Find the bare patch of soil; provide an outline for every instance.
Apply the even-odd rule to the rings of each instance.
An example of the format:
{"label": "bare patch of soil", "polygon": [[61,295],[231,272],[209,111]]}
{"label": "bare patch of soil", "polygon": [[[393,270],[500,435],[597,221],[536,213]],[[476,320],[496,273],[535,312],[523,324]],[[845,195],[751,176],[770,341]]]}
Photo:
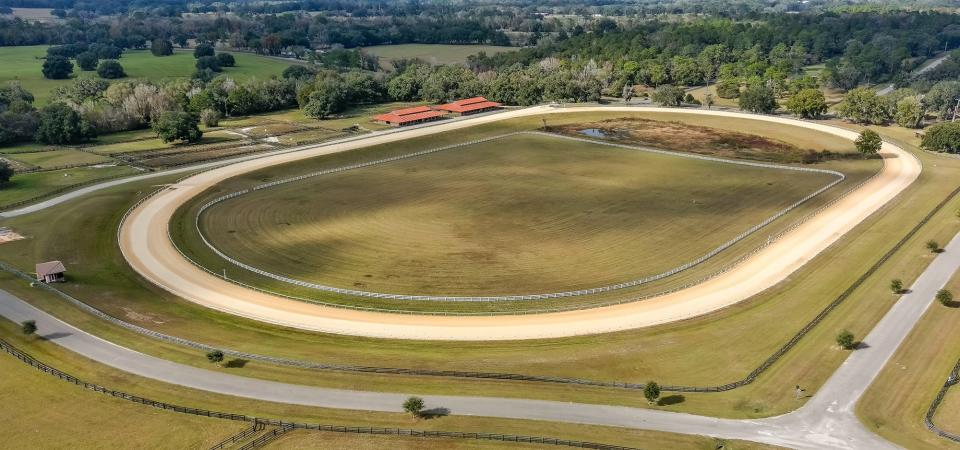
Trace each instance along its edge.
{"label": "bare patch of soil", "polygon": [[594,122],[551,127],[550,131],[570,136],[585,137],[583,130],[594,129],[604,136],[597,139],[633,145],[647,146],[676,151],[728,158],[781,163],[802,163],[807,164],[846,157],[826,150],[802,149],[781,141],[757,135],[694,125],[673,121],[660,121],[636,118],[619,118]]}

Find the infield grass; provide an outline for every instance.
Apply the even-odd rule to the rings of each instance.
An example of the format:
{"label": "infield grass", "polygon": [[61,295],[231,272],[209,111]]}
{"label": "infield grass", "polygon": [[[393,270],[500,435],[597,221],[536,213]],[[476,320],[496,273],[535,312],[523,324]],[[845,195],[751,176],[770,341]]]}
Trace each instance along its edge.
{"label": "infield grass", "polygon": [[216,248],[241,261],[289,277],[338,287],[401,294],[498,295],[544,293],[598,287],[655,275],[694,259],[838,178],[832,175],[753,167],[656,154],[543,135],[517,135],[419,157],[309,179],[262,190],[220,203],[203,214],[201,228]]}
{"label": "infield grass", "polygon": [[[491,277],[476,284],[488,286],[506,281],[493,278],[498,274],[517,277],[509,271],[519,269],[522,265],[509,266],[506,271],[493,265],[505,263],[487,255],[498,256],[494,238],[484,241],[477,236],[493,226],[499,231],[512,230],[513,242],[501,246],[504,254],[523,244],[528,247],[541,245],[523,255],[529,261],[536,261],[540,251],[557,257],[552,262],[557,269],[567,272],[543,279],[540,290],[533,293],[554,292],[562,289],[551,288],[560,281],[568,287],[578,271],[591,272],[591,276],[607,279],[609,284],[656,274],[698,257],[722,242],[770,216],[778,208],[770,207],[763,213],[758,210],[746,213],[754,205],[734,207],[738,200],[735,196],[727,197],[728,191],[740,189],[759,189],[754,193],[740,192],[761,208],[765,205],[786,205],[793,201],[777,203],[780,199],[763,196],[782,195],[768,188],[782,186],[769,178],[772,174],[779,180],[787,178],[784,173],[755,171],[762,182],[758,184],[742,184],[736,189],[731,183],[743,183],[743,171],[736,170],[737,166],[714,163],[695,163],[683,158],[653,157],[627,151],[619,152],[607,146],[593,148],[593,144],[573,144],[569,141],[550,138],[549,147],[542,142],[532,155],[548,152],[549,156],[527,156],[530,152],[518,153],[512,145],[502,145],[506,149],[500,158],[509,163],[496,174],[490,169],[475,169],[479,163],[455,164],[462,158],[471,158],[472,148],[440,153],[387,165],[361,169],[356,174],[369,173],[375,174],[365,179],[351,172],[345,175],[347,180],[354,180],[352,185],[325,185],[323,177],[276,188],[288,193],[292,200],[330,198],[323,203],[317,200],[295,205],[290,201],[279,203],[298,210],[294,214],[311,216],[301,218],[300,228],[306,228],[329,212],[340,215],[332,223],[346,232],[326,237],[334,244],[344,246],[353,245],[345,239],[360,231],[372,230],[370,226],[361,228],[356,225],[365,217],[369,219],[366,225],[380,228],[382,234],[365,239],[368,254],[373,255],[363,261],[357,262],[346,257],[336,263],[347,263],[354,270],[352,279],[348,279],[337,287],[362,287],[378,278],[393,283],[404,281],[396,275],[404,263],[411,273],[430,273],[425,276],[448,277],[448,282],[434,287],[428,282],[418,284],[420,289],[427,287],[432,289],[429,293],[450,294],[442,289],[448,285],[462,286],[480,276]],[[224,181],[193,200],[179,210],[173,222],[172,233],[180,248],[201,264],[219,273],[226,268],[231,279],[280,293],[314,301],[391,310],[470,313],[489,312],[539,311],[550,309],[605,304],[652,294],[684,286],[723,269],[738,257],[765,243],[769,236],[774,235],[875,173],[881,164],[879,160],[838,160],[815,165],[819,168],[837,170],[848,175],[845,181],[780,218],[760,231],[745,238],[715,257],[693,268],[667,278],[632,288],[579,297],[556,299],[488,302],[436,302],[389,300],[334,294],[283,283],[230,265],[203,244],[193,223],[199,205],[216,196],[295,175],[393,156],[402,155],[426,149],[499,135],[515,130],[533,130],[543,125],[537,118],[517,119],[392,143],[269,168]],[[775,135],[782,144],[800,148],[825,149],[838,153],[849,152],[849,144],[835,136],[813,132],[800,132],[799,128],[787,125],[777,127],[775,133],[762,129],[754,121],[741,119],[718,120],[713,117],[699,117],[681,113],[663,113],[663,120],[678,121],[684,120],[707,126],[746,133]],[[563,230],[563,225],[583,223],[581,230],[594,234],[587,238],[599,243],[594,247],[616,252],[627,242],[631,245],[620,259],[608,260],[604,269],[596,270],[580,261],[589,251],[589,247],[574,256],[562,256],[572,238],[582,242],[581,232]],[[367,190],[376,189],[367,201],[389,206],[404,192],[408,179],[423,185],[412,196],[408,211],[403,211],[409,218],[395,230],[388,222],[398,214],[383,214],[390,208],[385,207],[380,210],[360,208],[357,214],[352,201],[359,198],[362,207]],[[388,252],[374,255],[375,249],[392,246],[396,237],[416,235],[421,229],[435,231],[428,236],[415,236],[420,241],[449,254],[444,256],[461,261],[451,264],[434,264],[434,260],[414,259],[420,249],[415,241],[401,241],[395,245],[402,260],[377,259],[391,256]],[[588,123],[598,120],[622,117],[624,113],[583,113],[547,118],[550,127]],[[497,205],[527,214],[528,210],[543,214],[527,219],[522,216],[483,216],[468,212],[476,208],[484,213],[498,214]],[[464,225],[453,231],[452,239],[459,239],[459,247],[450,247],[452,240],[443,241],[443,245],[433,246],[433,241],[450,235],[450,227],[443,229],[453,219],[455,224],[469,224],[468,219],[478,220],[473,229]],[[461,274],[445,275],[441,271],[466,261],[486,272],[478,274],[465,270]],[[279,210],[274,210],[268,219],[262,216],[266,223],[293,230],[295,221],[285,220]],[[314,263],[330,264],[330,259],[324,260],[294,257],[282,263],[285,267],[308,266]],[[709,233],[720,230],[711,221],[720,222],[742,224],[736,231],[721,231],[727,237],[708,238]],[[229,236],[239,229],[236,223],[221,223],[214,225],[207,224],[207,228]],[[244,197],[236,201],[260,209],[270,203],[261,200],[273,193],[271,189],[255,194],[261,201],[247,202]],[[576,161],[575,166],[583,166],[581,173],[571,172],[579,177],[563,177],[563,161]],[[297,246],[297,256],[301,254],[305,240],[299,238],[290,243],[280,236],[273,241],[279,246]],[[259,253],[258,242],[243,242],[243,238],[231,240],[234,245],[250,246],[241,250],[247,254]],[[687,167],[675,173],[686,172],[687,178],[672,179],[665,173],[659,173],[657,167],[666,170]],[[556,234],[542,242],[527,238],[545,229]],[[381,169],[399,167],[391,172],[394,182],[372,184],[371,180],[379,180],[387,175]],[[658,259],[671,259],[654,269],[641,268],[642,262]],[[340,254],[328,253],[332,247],[324,247],[316,245],[316,254],[329,258],[339,258]],[[437,205],[436,211],[446,212],[444,217],[435,220],[423,205]],[[596,170],[610,170],[618,164],[629,164],[629,168],[616,166],[612,182]],[[735,222],[744,218],[725,216],[724,210],[738,209],[739,214],[749,215],[748,220]],[[592,155],[579,160],[564,160],[555,155],[572,154]],[[496,141],[477,147],[499,155]],[[517,294],[520,287],[515,285],[501,287],[499,293]],[[723,205],[714,209],[716,216],[710,216],[706,205],[719,203],[721,198],[727,199]],[[660,113],[647,113],[639,112],[626,115],[639,118],[660,117]],[[611,228],[597,227],[593,220],[609,220]],[[800,194],[794,191],[790,198],[797,199],[817,188],[811,187]],[[446,169],[410,172],[423,164],[428,168],[437,167]],[[424,293],[401,288],[390,293],[419,294]],[[682,231],[672,238],[656,230]],[[569,203],[579,204],[579,209],[568,211],[562,210]],[[384,264],[381,273],[368,269],[372,265]],[[703,176],[692,174],[690,167],[701,167]],[[442,173],[446,180],[436,184],[432,177]],[[673,218],[682,216],[696,223],[688,224]],[[585,280],[576,287],[596,287],[605,283],[587,285]],[[437,159],[450,162],[438,166],[429,164]],[[650,256],[643,254],[655,248],[660,250],[658,254]],[[337,194],[328,197],[323,196],[328,187]],[[460,174],[472,171],[473,177],[461,179]],[[634,278],[623,276],[630,270],[639,275]],[[484,166],[498,167],[487,158]],[[444,190],[442,182],[457,188]],[[566,153],[553,151],[557,148],[567,148]],[[589,189],[579,186],[580,182],[589,183]],[[468,195],[478,195],[479,201],[473,201]],[[617,234],[628,237],[615,242]],[[631,178],[636,174],[643,175],[643,180]],[[572,194],[569,199],[561,198],[565,192]],[[549,161],[548,169],[540,170],[538,166],[543,166]],[[645,223],[634,224],[643,215]],[[510,238],[501,232],[497,239]],[[344,267],[329,264],[335,271]],[[482,195],[488,195],[492,200],[484,201]],[[819,181],[817,187],[825,185],[827,181]],[[472,238],[478,243],[468,247]],[[256,264],[263,256],[257,256],[257,261],[247,261]],[[535,182],[529,182],[526,177],[534,178]],[[479,186],[491,186],[483,191]],[[531,274],[529,264],[524,269]],[[719,178],[718,173],[729,174]],[[271,258],[284,258],[280,254]],[[273,267],[260,267],[268,271]],[[518,293],[531,293],[531,289]],[[611,159],[620,156],[628,159]],[[593,155],[603,155],[602,160]],[[765,183],[775,182],[774,187]],[[680,255],[671,255],[674,250]],[[320,234],[325,230],[314,230]]]}
{"label": "infield grass", "polygon": [[[750,300],[706,316],[665,325],[617,333],[561,339],[508,342],[443,342],[383,340],[309,333],[272,326],[201,308],[173,297],[141,280],[123,261],[115,242],[116,225],[125,208],[163,179],[109,189],[47,211],[1,223],[28,236],[57,236],[88,229],[83,240],[29,239],[4,245],[2,259],[28,271],[39,260],[63,259],[70,269],[71,281],[60,287],[112,315],[158,331],[215,345],[262,354],[329,363],[457,370],[477,370],[638,382],[653,380],[666,384],[704,385],[725,384],[743,377],[812,318],[958,184],[955,174],[960,161],[918,153],[926,168],[918,181],[890,205],[870,218],[783,283]],[[886,288],[890,278],[901,278],[909,285],[931,258],[923,243],[932,238],[945,243],[960,227],[952,212],[959,206],[956,199],[844,303],[753,385],[721,394],[684,394],[665,409],[731,417],[757,417],[786,412],[803,404],[793,399],[792,387],[798,383],[814,393],[848,354],[835,350],[834,335],[845,327],[862,337],[896,300]],[[639,392],[527,383],[397,376],[344,374],[284,368],[250,362],[236,374],[310,384],[390,391],[511,396],[645,406]],[[61,300],[4,276],[0,286],[97,335],[150,354],[200,366],[208,365],[202,354],[163,344],[119,329],[83,313]]]}

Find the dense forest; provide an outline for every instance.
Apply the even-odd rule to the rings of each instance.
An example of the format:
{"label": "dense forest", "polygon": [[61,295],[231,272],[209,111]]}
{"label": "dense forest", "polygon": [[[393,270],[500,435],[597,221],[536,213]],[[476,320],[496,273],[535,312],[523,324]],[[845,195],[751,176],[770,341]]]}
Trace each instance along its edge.
{"label": "dense forest", "polygon": [[[69,78],[74,62],[89,69],[100,62],[96,72],[104,79],[124,77],[118,60],[126,49],[149,47],[158,57],[172,53],[174,46],[196,48],[197,70],[192,79],[167,82],[78,80],[55,96],[82,120],[90,134],[149,126],[164,112],[181,112],[194,120],[299,107],[308,115],[320,119],[336,115],[352,105],[390,101],[445,101],[479,94],[509,105],[529,105],[552,101],[580,102],[641,95],[668,106],[696,102],[683,88],[714,84],[717,97],[737,100],[742,109],[770,114],[782,106],[799,117],[816,118],[827,111],[822,88],[850,91],[837,113],[856,121],[921,127],[928,112],[942,119],[953,114],[960,95],[960,52],[956,52],[935,69],[916,75],[917,66],[943,51],[960,48],[960,22],[951,11],[837,6],[836,2],[811,2],[808,11],[791,14],[764,12],[777,2],[742,2],[742,17],[687,13],[691,9],[709,7],[713,2],[697,2],[697,8],[683,2],[581,3],[571,6],[516,1],[498,4],[479,2],[366,2],[306,0],[300,8],[324,8],[324,14],[273,14],[253,9],[281,7],[282,3],[225,3],[241,13],[167,15],[143,13],[87,18],[71,10],[73,17],[53,24],[0,19],[0,42],[4,45],[53,44],[44,63],[44,77]],[[459,65],[434,65],[420,60],[395,60],[388,71],[359,47],[392,43],[510,44],[507,32],[523,36],[524,49],[493,55],[478,53]],[[0,106],[0,141],[9,142],[32,139],[47,120],[62,120],[63,107],[47,114],[32,107],[32,95],[10,85]],[[232,64],[232,56],[213,53],[220,48],[307,59],[310,66],[291,66],[281,79],[238,83],[219,74],[219,66]],[[679,15],[559,18],[532,12],[546,7],[573,12],[573,8],[648,8],[674,7]],[[885,97],[858,86],[892,83],[897,90]],[[154,3],[159,8],[178,4]]]}

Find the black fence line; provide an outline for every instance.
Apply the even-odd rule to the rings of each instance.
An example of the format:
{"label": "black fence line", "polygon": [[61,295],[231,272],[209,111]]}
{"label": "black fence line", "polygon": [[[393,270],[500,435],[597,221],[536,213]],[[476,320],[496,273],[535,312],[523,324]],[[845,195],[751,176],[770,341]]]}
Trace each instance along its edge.
{"label": "black fence line", "polygon": [[251,426],[244,429],[237,433],[228,437],[220,442],[212,446],[209,450],[221,450],[246,439],[258,433],[264,429],[264,424],[255,421]]}
{"label": "black fence line", "polygon": [[[163,341],[207,352],[217,350],[232,357],[306,369],[361,373],[476,379],[519,381],[577,385],[594,387],[642,390],[645,384],[623,382],[491,372],[417,369],[316,363],[268,356],[222,348],[168,335],[144,328],[116,318],[77,299],[46,283],[38,283],[39,287],[49,290],[89,313],[134,332]],[[789,340],[762,363],[742,379],[722,385],[701,387],[693,386],[662,385],[661,390],[667,392],[693,392],[704,393],[729,391],[752,383],[782,357],[844,301],[912,238],[925,224],[960,192],[960,186],[949,194],[869,268]],[[33,277],[1,262],[0,269],[31,281]]]}
{"label": "black fence line", "polygon": [[292,422],[276,419],[265,419],[252,416],[181,406],[137,396],[121,391],[113,390],[97,384],[87,382],[44,363],[36,359],[0,338],[0,349],[36,369],[78,386],[113,397],[156,408],[190,415],[236,421],[240,421],[277,427],[286,431],[300,429],[346,433],[381,435],[410,436],[433,438],[451,438],[526,443],[535,443],[602,450],[641,450],[635,448],[583,441],[561,439],[538,436],[532,436],[491,433],[447,431],[437,431],[376,427],[364,427],[296,422]]}
{"label": "black fence line", "polygon": [[949,374],[947,379],[941,387],[937,395],[931,403],[924,418],[924,424],[927,429],[941,437],[960,443],[960,435],[955,434],[944,430],[939,427],[934,423],[933,418],[942,402],[948,390],[960,381],[960,360],[958,360]]}
{"label": "black fence line", "polygon": [[271,430],[240,447],[236,450],[251,450],[260,448],[273,441],[290,431],[294,428],[287,426],[276,428]]}

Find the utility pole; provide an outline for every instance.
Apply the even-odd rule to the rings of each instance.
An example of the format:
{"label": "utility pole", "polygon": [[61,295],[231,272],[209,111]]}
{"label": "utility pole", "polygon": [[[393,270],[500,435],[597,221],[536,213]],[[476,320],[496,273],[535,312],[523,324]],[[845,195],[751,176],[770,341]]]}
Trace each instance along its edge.
{"label": "utility pole", "polygon": [[951,122],[955,122],[956,121],[958,109],[960,109],[960,98],[958,98],[957,103],[955,107],[953,112],[953,116]]}
{"label": "utility pole", "polygon": [[226,280],[227,280],[227,277],[226,270],[227,269],[223,268],[223,279]]}

